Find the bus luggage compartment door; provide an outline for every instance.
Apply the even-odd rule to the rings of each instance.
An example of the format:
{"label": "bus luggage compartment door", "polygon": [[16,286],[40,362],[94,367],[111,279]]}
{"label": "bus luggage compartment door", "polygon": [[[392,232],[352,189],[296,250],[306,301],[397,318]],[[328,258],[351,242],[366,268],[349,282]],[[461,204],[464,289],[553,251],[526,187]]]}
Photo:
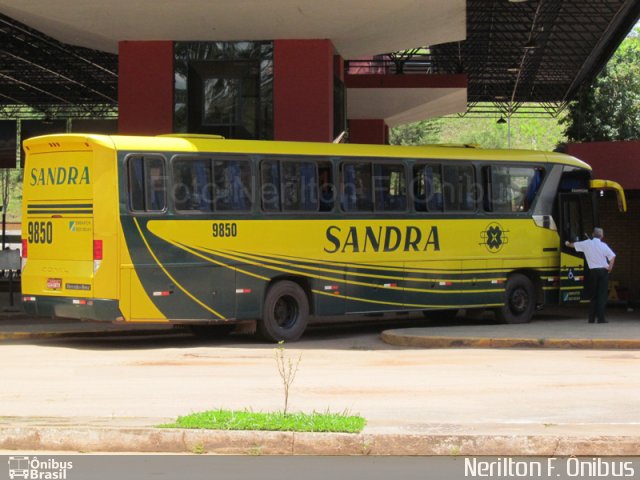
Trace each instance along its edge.
{"label": "bus luggage compartment door", "polygon": [[394,311],[404,309],[404,274],[402,262],[397,262],[380,265],[379,268],[350,266],[346,270],[346,293],[349,300],[345,305],[345,313],[360,313]]}
{"label": "bus luggage compartment door", "polygon": [[560,224],[559,228],[560,244],[560,304],[576,304],[587,300],[585,287],[588,283],[588,271],[583,254],[577,252],[572,248],[565,246],[565,241],[575,242],[587,239],[593,230],[595,219],[595,214],[591,195],[587,192],[569,193],[561,194],[559,204]]}

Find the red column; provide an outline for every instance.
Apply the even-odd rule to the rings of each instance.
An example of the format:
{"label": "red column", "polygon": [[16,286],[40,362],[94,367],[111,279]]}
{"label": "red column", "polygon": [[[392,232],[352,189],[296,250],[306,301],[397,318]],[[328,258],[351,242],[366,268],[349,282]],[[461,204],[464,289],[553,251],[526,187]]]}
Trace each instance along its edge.
{"label": "red column", "polygon": [[119,78],[118,82],[119,110],[118,130],[120,134],[153,135],[173,132],[173,87],[174,83],[173,60],[173,42],[167,41],[124,41],[119,43]]}
{"label": "red column", "polygon": [[330,40],[275,40],[274,45],[274,139],[279,140],[329,142],[333,140],[333,101],[334,49]]}
{"label": "red column", "polygon": [[383,119],[350,119],[348,122],[348,139],[349,143],[364,144],[389,144],[389,131],[388,127]]}

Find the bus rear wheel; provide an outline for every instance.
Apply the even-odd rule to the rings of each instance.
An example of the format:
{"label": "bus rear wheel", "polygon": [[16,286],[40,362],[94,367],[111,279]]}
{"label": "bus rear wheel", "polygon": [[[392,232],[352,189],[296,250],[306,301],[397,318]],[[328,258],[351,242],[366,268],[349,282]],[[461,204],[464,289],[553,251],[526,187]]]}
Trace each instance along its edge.
{"label": "bus rear wheel", "polygon": [[309,304],[307,296],[303,289],[295,282],[284,280],[271,286],[267,292],[263,309],[263,318],[258,324],[259,331],[266,340],[275,342],[284,341],[294,341],[300,338],[307,326],[309,314]]}
{"label": "bus rear wheel", "polygon": [[534,312],[536,303],[535,292],[533,284],[527,276],[522,274],[514,274],[507,281],[505,292],[504,305],[496,310],[496,317],[499,321],[510,324],[520,324],[529,322]]}

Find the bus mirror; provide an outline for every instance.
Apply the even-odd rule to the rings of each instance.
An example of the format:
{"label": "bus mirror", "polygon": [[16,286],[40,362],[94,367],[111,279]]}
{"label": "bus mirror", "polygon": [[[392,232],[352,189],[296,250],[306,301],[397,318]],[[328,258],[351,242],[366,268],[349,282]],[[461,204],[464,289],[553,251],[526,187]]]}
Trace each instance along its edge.
{"label": "bus mirror", "polygon": [[590,188],[593,190],[611,190],[615,191],[618,203],[618,207],[619,211],[623,212],[627,212],[627,206],[625,194],[623,189],[619,183],[613,181],[596,179],[590,181]]}

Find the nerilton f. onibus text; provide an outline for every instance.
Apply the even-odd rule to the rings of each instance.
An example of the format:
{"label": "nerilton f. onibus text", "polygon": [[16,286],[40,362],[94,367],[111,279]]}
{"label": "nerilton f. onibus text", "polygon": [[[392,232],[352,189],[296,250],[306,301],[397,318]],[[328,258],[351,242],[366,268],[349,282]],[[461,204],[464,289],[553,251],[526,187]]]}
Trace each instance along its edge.
{"label": "nerilton f. onibus text", "polygon": [[635,462],[622,460],[597,458],[560,458],[550,457],[545,460],[521,459],[516,459],[508,457],[499,457],[494,460],[480,460],[476,458],[465,458],[464,469],[464,477],[491,477],[518,478],[522,477],[539,478],[555,478],[562,475],[570,477],[588,478],[634,477],[636,472]]}

